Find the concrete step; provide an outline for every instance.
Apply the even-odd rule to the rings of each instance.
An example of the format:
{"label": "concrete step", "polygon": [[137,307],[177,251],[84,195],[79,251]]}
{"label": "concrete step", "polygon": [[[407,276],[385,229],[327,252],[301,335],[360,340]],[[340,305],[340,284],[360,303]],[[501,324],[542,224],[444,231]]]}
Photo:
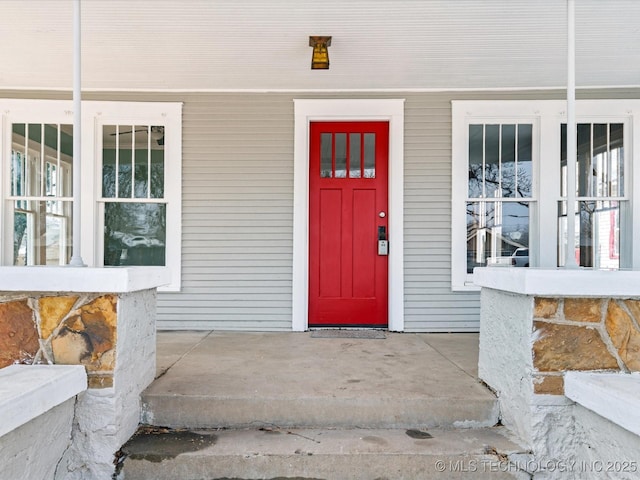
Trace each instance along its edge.
{"label": "concrete step", "polygon": [[478,382],[474,374],[458,364],[477,364],[477,337],[473,343],[458,341],[456,350],[464,362],[455,362],[440,352],[452,350],[440,342],[434,348],[426,341],[432,337],[386,332],[385,340],[339,339],[313,338],[309,334],[214,333],[203,339],[185,355],[165,370],[143,394],[143,423],[178,428],[256,428],[264,426],[327,428],[408,428],[457,427],[477,428],[494,426],[498,421],[498,405],[495,395]]}
{"label": "concrete step", "polygon": [[144,427],[122,448],[121,465],[121,478],[125,480],[145,480],[284,479],[347,479],[354,480],[391,479],[395,480],[444,478],[451,479],[531,479],[529,475],[519,470],[518,465],[525,465],[530,459],[527,452],[507,438],[501,427],[474,429],[441,430],[359,429],[303,429],[191,430]]}
{"label": "concrete step", "polygon": [[143,423],[178,428],[248,428],[271,427],[292,428],[296,427],[315,428],[431,428],[435,427],[464,428],[490,427],[498,423],[499,410],[496,398],[487,391],[485,396],[470,396],[466,398],[459,398],[428,396],[408,396],[387,395],[385,391],[374,397],[356,397],[333,395],[311,397],[302,393],[295,397],[285,395],[268,397],[259,396],[187,395],[160,394],[143,396]]}

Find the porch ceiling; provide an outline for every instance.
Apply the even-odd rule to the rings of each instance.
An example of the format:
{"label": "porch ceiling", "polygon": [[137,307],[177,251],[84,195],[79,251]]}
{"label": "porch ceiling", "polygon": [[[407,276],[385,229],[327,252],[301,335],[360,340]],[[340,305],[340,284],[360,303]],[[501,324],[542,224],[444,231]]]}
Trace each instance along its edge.
{"label": "porch ceiling", "polygon": [[[83,51],[83,88],[95,90],[299,90],[549,88],[564,86],[566,79],[566,1],[560,0],[323,0],[131,0],[82,1]],[[72,0],[0,0],[0,89],[72,89]],[[577,86],[640,86],[640,2],[636,0],[578,0],[576,8],[577,34]],[[329,71],[310,71],[309,35],[332,35]]]}

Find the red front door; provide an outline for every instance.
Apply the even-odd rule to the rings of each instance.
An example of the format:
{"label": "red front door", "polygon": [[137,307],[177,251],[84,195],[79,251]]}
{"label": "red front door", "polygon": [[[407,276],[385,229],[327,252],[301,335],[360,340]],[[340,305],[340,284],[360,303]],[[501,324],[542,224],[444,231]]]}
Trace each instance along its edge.
{"label": "red front door", "polygon": [[387,209],[388,201],[388,122],[313,122],[310,127],[309,234],[309,326],[356,326],[387,327],[388,257],[378,240],[389,240]]}

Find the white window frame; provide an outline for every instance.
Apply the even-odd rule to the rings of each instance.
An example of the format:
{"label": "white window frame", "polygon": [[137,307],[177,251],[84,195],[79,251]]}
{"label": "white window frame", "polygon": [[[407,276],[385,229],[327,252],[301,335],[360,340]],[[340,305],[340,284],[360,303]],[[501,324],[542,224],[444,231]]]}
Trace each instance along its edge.
{"label": "white window frame", "polygon": [[[559,100],[506,101],[452,101],[452,240],[451,245],[452,265],[451,285],[453,291],[480,290],[473,282],[473,274],[466,274],[466,203],[468,195],[468,128],[469,124],[506,123],[533,123],[533,188],[530,212],[530,257],[532,266],[549,269],[556,269],[556,259],[558,231],[557,226],[557,203],[560,199],[560,125],[566,122],[566,102]],[[629,203],[629,216],[626,220],[627,230],[624,235],[625,254],[633,270],[640,269],[640,245],[633,248],[633,239],[640,239],[640,168],[632,168],[639,164],[640,144],[640,100],[579,100],[576,104],[576,123],[624,123],[625,152],[624,165],[625,176],[624,195]]]}
{"label": "white window frame", "polygon": [[[181,291],[181,241],[182,103],[172,102],[116,102],[82,101],[82,137],[81,148],[82,170],[81,211],[81,251],[84,262],[89,266],[103,267],[103,243],[104,221],[98,200],[101,196],[102,125],[116,124],[125,125],[165,125],[165,187],[164,196],[167,206],[167,225],[172,225],[166,231],[166,265],[171,273],[171,284],[159,288],[160,291]],[[2,167],[0,171],[0,198],[4,202],[0,212],[0,265],[11,265],[13,256],[13,218],[8,213],[9,203],[5,200],[11,191],[10,159],[11,151],[11,124],[16,123],[48,123],[73,124],[73,101],[0,99],[0,154]]]}
{"label": "white window frame", "polygon": [[[70,219],[73,199],[68,195],[58,190],[64,185],[69,185],[67,191],[71,192],[71,186],[68,181],[70,168],[70,157],[61,152],[55,151],[45,144],[37,144],[30,140],[23,144],[17,145],[10,136],[10,147],[7,159],[9,176],[9,183],[7,191],[7,207],[10,212],[8,220],[12,225],[15,213],[15,202],[20,201],[29,203],[37,202],[36,198],[45,198],[57,202],[68,203],[67,208],[69,215],[60,214],[46,211],[45,216],[55,216],[62,219],[63,229],[66,233],[67,224]],[[12,155],[13,151],[18,151],[24,154],[24,176],[23,181],[28,183],[34,173],[36,163],[41,168],[42,181],[45,181],[47,165],[51,164],[60,167],[61,173],[56,174],[57,178],[56,187],[58,191],[56,196],[50,197],[46,191],[34,192],[30,195],[26,194],[15,196],[10,200],[12,188],[11,184],[14,179],[11,174],[13,160]],[[27,229],[25,233],[29,238],[35,234],[34,211],[29,209],[24,212],[27,213]],[[59,256],[63,260],[67,252],[67,235],[60,235]],[[29,254],[27,256],[31,265],[38,249],[34,241],[28,241]],[[42,122],[31,122],[42,126]],[[58,165],[58,155],[60,155],[60,164]],[[10,257],[13,261],[13,251]]]}

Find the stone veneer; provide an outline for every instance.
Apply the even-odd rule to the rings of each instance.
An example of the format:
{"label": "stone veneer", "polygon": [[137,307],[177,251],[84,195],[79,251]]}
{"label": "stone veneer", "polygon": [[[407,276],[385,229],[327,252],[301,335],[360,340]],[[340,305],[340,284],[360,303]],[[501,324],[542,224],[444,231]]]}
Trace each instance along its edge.
{"label": "stone veneer", "polygon": [[[591,421],[589,412],[564,395],[566,378],[569,392],[573,387],[573,377],[588,372],[599,377],[605,389],[610,388],[616,399],[620,391],[604,378],[623,376],[627,382],[640,368],[640,271],[603,271],[580,269],[494,268],[474,269],[474,281],[481,289],[480,349],[478,370],[480,378],[495,391],[499,401],[501,421],[517,438],[531,449],[536,461],[525,469],[536,479],[587,479],[604,478],[603,472],[557,470],[560,465],[596,466],[636,460],[630,452],[637,452],[637,436],[619,433],[626,428],[625,422],[616,425],[603,419]],[[611,444],[613,449],[602,449],[602,444]],[[597,424],[598,430],[595,434],[592,426]]]}
{"label": "stone veneer", "polygon": [[[32,266],[28,267],[0,267],[0,368],[14,363],[33,364],[75,364],[83,366],[87,372],[90,388],[77,395],[73,408],[73,422],[71,436],[61,457],[55,463],[55,480],[101,480],[116,477],[115,454],[137,429],[141,414],[140,394],[153,380],[155,372],[155,327],[157,286],[170,284],[170,271],[164,267],[81,268]],[[0,454],[0,465],[7,464]],[[4,420],[0,411],[0,424]]]}
{"label": "stone veneer", "polygon": [[0,368],[16,363],[25,364],[51,364],[82,365],[86,367],[90,388],[104,388],[113,386],[113,374],[115,366],[115,348],[117,336],[117,310],[118,296],[111,294],[88,294],[74,295],[28,294],[24,297],[12,295],[8,298],[0,298]]}
{"label": "stone veneer", "polygon": [[629,372],[640,372],[640,299],[588,298],[556,298],[534,297],[533,340],[534,393],[564,395],[563,380],[563,373],[567,371],[588,371],[599,370]]}

